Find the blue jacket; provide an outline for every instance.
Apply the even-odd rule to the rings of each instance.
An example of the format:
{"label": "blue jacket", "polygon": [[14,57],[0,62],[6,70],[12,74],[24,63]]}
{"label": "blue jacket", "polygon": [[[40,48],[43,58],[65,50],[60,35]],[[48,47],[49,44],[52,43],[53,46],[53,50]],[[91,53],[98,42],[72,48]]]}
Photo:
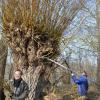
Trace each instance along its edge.
{"label": "blue jacket", "polygon": [[72,78],[75,84],[76,83],[78,86],[78,94],[82,96],[85,96],[87,94],[88,88],[88,82],[87,77],[82,75],[78,78],[74,75],[73,74]]}

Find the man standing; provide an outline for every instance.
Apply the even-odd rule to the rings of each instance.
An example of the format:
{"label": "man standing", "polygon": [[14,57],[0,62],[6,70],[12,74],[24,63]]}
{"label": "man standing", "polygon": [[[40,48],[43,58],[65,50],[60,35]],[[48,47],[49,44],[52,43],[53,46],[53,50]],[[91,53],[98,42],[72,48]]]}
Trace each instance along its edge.
{"label": "man standing", "polygon": [[24,100],[28,97],[29,89],[27,84],[22,78],[22,71],[20,70],[16,70],[14,74],[14,79],[10,80],[10,90],[11,90],[10,94],[10,98],[13,100]]}
{"label": "man standing", "polygon": [[78,94],[83,97],[86,97],[87,96],[88,88],[88,81],[86,72],[84,71],[82,74],[82,76],[81,74],[79,78],[75,77],[77,76],[72,73],[72,80],[75,81],[73,82],[77,84],[78,88]]}

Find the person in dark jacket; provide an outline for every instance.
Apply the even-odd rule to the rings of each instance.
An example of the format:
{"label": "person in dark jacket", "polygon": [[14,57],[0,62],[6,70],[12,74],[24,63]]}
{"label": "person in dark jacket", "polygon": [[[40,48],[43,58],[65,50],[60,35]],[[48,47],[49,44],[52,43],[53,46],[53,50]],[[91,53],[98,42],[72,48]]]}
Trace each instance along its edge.
{"label": "person in dark jacket", "polygon": [[4,89],[0,89],[0,100],[5,100],[5,98]]}
{"label": "person in dark jacket", "polygon": [[88,81],[86,72],[85,71],[82,73],[83,74],[79,76],[81,77],[77,78],[77,76],[72,73],[72,78],[75,84],[76,83],[78,87],[78,94],[81,96],[86,96],[88,91]]}
{"label": "person in dark jacket", "polygon": [[14,79],[10,80],[10,89],[11,93],[10,91],[10,96],[12,100],[25,100],[28,96],[29,91],[28,84],[23,80],[21,76],[22,76],[22,71],[20,70],[16,70],[14,74]]}

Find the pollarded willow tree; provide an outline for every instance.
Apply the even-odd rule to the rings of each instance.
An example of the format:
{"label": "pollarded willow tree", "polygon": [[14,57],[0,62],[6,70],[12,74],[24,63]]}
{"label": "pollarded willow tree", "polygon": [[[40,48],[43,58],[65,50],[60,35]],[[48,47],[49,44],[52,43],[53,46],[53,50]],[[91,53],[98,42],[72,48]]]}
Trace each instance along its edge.
{"label": "pollarded willow tree", "polygon": [[31,87],[31,91],[30,91],[28,100],[34,100],[34,99],[38,100],[41,93],[45,87],[47,83],[48,77],[50,73],[51,68],[53,67],[51,63],[44,59],[40,58],[46,56],[44,57],[55,58],[59,53],[59,42],[62,35],[62,33],[70,23],[79,10],[82,6],[82,0],[5,0],[5,2],[3,2],[2,9],[2,20],[3,32],[5,33],[5,37],[8,44],[12,51],[13,59],[13,65],[14,69],[18,68],[22,70],[24,74],[23,76],[28,83],[29,83],[29,87]]}

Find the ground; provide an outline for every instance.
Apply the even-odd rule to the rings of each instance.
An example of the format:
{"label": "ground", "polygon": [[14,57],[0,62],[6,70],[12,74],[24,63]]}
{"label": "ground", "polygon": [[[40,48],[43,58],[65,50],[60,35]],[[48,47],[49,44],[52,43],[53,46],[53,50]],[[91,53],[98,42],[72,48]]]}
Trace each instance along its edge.
{"label": "ground", "polygon": [[[73,98],[73,95],[70,95],[66,94],[66,91],[63,95],[62,93],[60,94],[56,94],[56,95],[53,93],[49,94],[49,95],[44,97],[44,100],[100,100],[100,94],[97,89],[93,86],[90,86],[88,93],[88,97],[87,95],[88,99],[84,99],[80,97],[77,97],[76,93],[74,97],[76,96],[76,98]],[[69,91],[73,94],[71,91],[71,90]]]}
{"label": "ground", "polygon": [[[70,94],[66,94],[66,93],[67,92],[63,93],[58,94],[60,93],[54,94],[56,93],[51,93],[43,98],[45,99],[43,100],[86,100],[84,99],[80,98],[82,97],[77,97],[73,99],[73,90],[72,93],[70,88],[68,91],[72,94],[68,95]],[[87,100],[100,100],[100,94],[97,89],[93,86],[90,86],[88,93],[88,99]],[[8,98],[8,97],[7,96],[6,100],[11,100],[9,99]],[[76,93],[75,96],[77,96]],[[6,92],[6,94],[7,94],[7,93]]]}
{"label": "ground", "polygon": [[88,95],[89,100],[100,100],[100,92],[93,86],[91,86],[89,90]]}

